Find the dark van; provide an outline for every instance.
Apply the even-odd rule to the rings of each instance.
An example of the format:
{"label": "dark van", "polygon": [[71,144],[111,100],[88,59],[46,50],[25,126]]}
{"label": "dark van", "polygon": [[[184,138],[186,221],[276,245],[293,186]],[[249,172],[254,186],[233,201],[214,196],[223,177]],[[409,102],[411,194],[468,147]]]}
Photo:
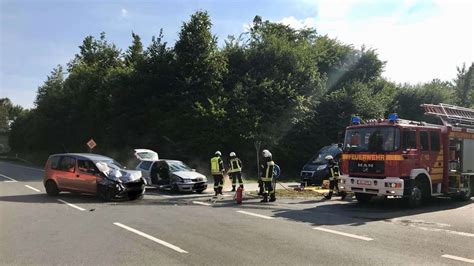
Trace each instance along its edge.
{"label": "dark van", "polygon": [[327,163],[325,157],[328,155],[334,156],[335,160],[339,162],[342,155],[342,150],[339,144],[332,144],[322,148],[304,165],[302,170],[300,174],[301,179],[301,183],[303,186],[308,185],[315,185],[319,186],[322,185],[323,179],[326,179],[328,175]]}

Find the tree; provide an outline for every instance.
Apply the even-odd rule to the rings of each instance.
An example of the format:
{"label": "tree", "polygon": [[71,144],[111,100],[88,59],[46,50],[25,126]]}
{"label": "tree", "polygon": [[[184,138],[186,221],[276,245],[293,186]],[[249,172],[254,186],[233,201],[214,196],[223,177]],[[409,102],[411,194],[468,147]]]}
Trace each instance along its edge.
{"label": "tree", "polygon": [[132,44],[128,49],[125,56],[125,62],[127,66],[130,66],[135,67],[140,64],[143,63],[144,59],[143,46],[141,40],[141,38],[136,34],[132,32],[132,36],[133,40]]}
{"label": "tree", "polygon": [[64,93],[64,80],[65,80],[63,67],[60,65],[58,65],[57,68],[53,69],[51,73],[47,78],[43,86],[40,86],[37,91],[37,97],[36,95],[35,105],[41,109],[50,108],[54,108],[60,100]]}
{"label": "tree", "polygon": [[[9,126],[8,111],[6,106],[2,102],[0,105],[0,133],[2,132],[6,132],[9,130]],[[9,98],[2,98],[1,101],[4,101],[8,99]]]}
{"label": "tree", "polygon": [[454,88],[457,99],[456,100],[457,104],[467,107],[474,107],[474,63],[471,63],[471,65],[467,71],[466,66],[467,65],[463,64],[462,68],[457,67],[457,78],[454,80],[455,86]]}
{"label": "tree", "polygon": [[[404,84],[398,91],[391,106],[393,106],[393,111],[397,113],[401,118],[418,121],[423,121],[430,118],[424,117],[424,111],[420,106],[423,104],[437,104],[441,103],[454,104],[454,98],[452,85],[448,82],[442,81],[438,79],[435,79],[428,83],[415,85]],[[436,120],[431,120],[429,121],[436,122]]]}
{"label": "tree", "polygon": [[9,98],[0,98],[0,132],[5,132],[9,131],[11,121],[12,122],[24,112],[24,110],[22,107],[18,105],[14,105]]}

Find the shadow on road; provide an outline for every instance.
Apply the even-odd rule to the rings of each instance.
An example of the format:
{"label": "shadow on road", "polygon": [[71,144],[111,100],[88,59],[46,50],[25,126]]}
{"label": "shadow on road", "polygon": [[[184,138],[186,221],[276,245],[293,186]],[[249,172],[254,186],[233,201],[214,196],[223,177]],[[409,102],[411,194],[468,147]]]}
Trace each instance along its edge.
{"label": "shadow on road", "polygon": [[[326,204],[324,204],[302,210],[278,210],[274,211],[274,217],[279,217],[300,222],[309,223],[316,226],[323,225],[349,225],[356,226],[363,225],[370,222],[386,220],[425,213],[429,213],[442,211],[459,208],[473,203],[472,199],[464,202],[455,201],[449,198],[434,198],[420,207],[415,209],[410,209],[406,202],[402,199],[388,199],[376,198],[366,204],[359,204],[353,199],[337,202],[331,201]],[[322,201],[310,201],[301,203],[304,204],[317,203]]]}
{"label": "shadow on road", "polygon": [[45,194],[28,194],[26,195],[3,196],[0,196],[0,202],[8,202],[27,203],[46,203],[57,202],[55,198],[48,196]]}

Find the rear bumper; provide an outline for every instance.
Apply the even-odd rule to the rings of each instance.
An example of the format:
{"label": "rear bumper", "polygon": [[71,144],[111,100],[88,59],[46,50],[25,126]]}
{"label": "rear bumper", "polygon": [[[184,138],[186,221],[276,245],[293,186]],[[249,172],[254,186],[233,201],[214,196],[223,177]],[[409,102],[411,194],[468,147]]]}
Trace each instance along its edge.
{"label": "rear bumper", "polygon": [[404,191],[405,183],[403,179],[396,177],[389,177],[382,179],[363,178],[357,177],[353,177],[346,175],[342,175],[339,182],[339,189],[342,191],[349,192],[370,194],[380,196],[404,196]]}

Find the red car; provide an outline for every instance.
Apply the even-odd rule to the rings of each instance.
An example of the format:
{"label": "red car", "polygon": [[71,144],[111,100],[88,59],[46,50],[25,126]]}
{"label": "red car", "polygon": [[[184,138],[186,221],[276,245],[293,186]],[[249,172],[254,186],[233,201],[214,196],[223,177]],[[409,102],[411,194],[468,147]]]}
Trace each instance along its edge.
{"label": "red car", "polygon": [[97,195],[106,200],[119,199],[129,199],[134,200],[142,197],[145,191],[145,182],[140,171],[127,170],[111,158],[96,154],[78,153],[52,154],[48,159],[45,166],[45,175],[43,181],[47,194],[53,196],[57,195],[62,191],[76,192]]}

